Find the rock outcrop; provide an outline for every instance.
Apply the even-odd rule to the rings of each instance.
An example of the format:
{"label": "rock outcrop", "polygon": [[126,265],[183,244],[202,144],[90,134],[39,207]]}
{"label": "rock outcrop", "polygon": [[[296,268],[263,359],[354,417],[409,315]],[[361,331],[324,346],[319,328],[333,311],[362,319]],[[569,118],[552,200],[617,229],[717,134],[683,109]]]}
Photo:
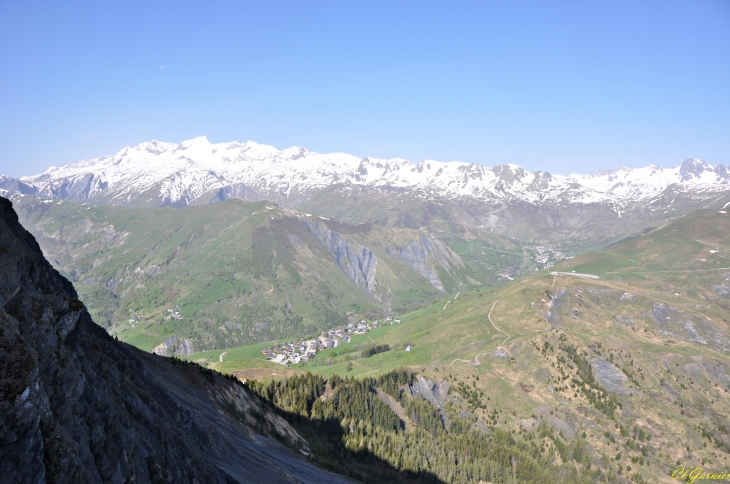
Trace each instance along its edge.
{"label": "rock outcrop", "polygon": [[411,398],[423,398],[428,401],[436,407],[443,422],[445,427],[448,429],[450,425],[450,421],[447,414],[444,410],[447,401],[452,399],[448,396],[449,382],[444,380],[432,380],[418,375],[413,382],[405,387],[405,390]]}
{"label": "rock outcrop", "polygon": [[447,273],[452,274],[455,269],[464,267],[464,263],[460,257],[448,247],[439,240],[426,235],[421,235],[421,237],[412,241],[408,244],[397,248],[391,247],[386,247],[387,253],[392,256],[401,260],[424,277],[437,289],[441,292],[445,292],[444,286],[437,273],[437,267],[441,268]]}
{"label": "rock outcrop", "polygon": [[596,380],[605,388],[609,391],[621,395],[640,395],[640,391],[623,387],[628,381],[627,376],[617,367],[601,357],[595,357],[591,362]]}
{"label": "rock outcrop", "polygon": [[64,278],[45,260],[35,239],[21,226],[9,200],[0,197],[0,475],[4,483],[78,482],[145,483],[175,482],[206,483],[259,482],[346,482],[340,477],[310,465],[297,454],[267,436],[307,446],[297,433],[242,384],[193,364],[149,354],[115,340],[93,322],[70,282]]}
{"label": "rock outcrop", "polygon": [[709,345],[726,352],[730,352],[730,340],[723,330],[705,316],[677,307],[668,306],[661,303],[656,303],[652,305],[650,316],[656,321],[660,334],[703,345]]}
{"label": "rock outcrop", "polygon": [[328,228],[324,223],[318,222],[311,223],[305,220],[305,225],[309,230],[328,250],[339,267],[348,277],[352,281],[369,294],[376,296],[376,277],[377,256],[368,248],[363,246],[354,246],[341,234]]}
{"label": "rock outcrop", "polygon": [[435,381],[418,375],[415,380],[409,385],[405,389],[409,396],[413,398],[421,397],[425,399],[442,411],[446,403],[450,398],[448,395],[449,382],[444,380]]}
{"label": "rock outcrop", "polygon": [[162,356],[186,356],[195,352],[193,347],[193,343],[188,339],[182,337],[178,338],[175,334],[159,345],[153,348],[152,353]]}

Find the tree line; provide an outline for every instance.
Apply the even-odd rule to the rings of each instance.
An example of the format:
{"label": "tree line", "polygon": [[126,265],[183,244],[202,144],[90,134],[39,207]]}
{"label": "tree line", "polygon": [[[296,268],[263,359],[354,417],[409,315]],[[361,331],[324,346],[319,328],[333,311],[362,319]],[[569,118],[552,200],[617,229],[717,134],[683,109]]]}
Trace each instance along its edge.
{"label": "tree line", "polygon": [[[503,482],[594,482],[601,479],[599,472],[579,471],[586,458],[583,451],[551,434],[563,462],[556,465],[554,454],[533,439],[492,426],[488,432],[477,429],[474,422],[454,414],[446,419],[432,403],[420,397],[412,398],[406,389],[415,379],[414,373],[407,369],[399,369],[375,378],[343,378],[335,375],[326,380],[318,374],[304,374],[282,380],[265,382],[249,381],[248,386],[272,406],[297,429],[310,445],[311,457],[318,465],[365,482],[385,481],[398,482],[442,482],[471,483],[480,481]],[[408,431],[399,416],[377,392],[385,392],[394,399],[414,426]]]}

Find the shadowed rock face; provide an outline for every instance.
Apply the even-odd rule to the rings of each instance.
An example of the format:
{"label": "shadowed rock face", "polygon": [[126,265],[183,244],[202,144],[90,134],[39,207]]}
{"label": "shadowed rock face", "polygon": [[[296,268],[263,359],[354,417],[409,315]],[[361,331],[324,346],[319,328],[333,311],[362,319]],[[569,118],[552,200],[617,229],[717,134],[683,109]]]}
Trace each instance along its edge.
{"label": "shadowed rock face", "polygon": [[7,192],[13,192],[22,194],[27,195],[36,195],[38,191],[37,187],[30,186],[14,178],[0,175],[0,190],[4,190]]}
{"label": "shadowed rock face", "polygon": [[209,201],[209,203],[215,203],[234,198],[245,200],[254,201],[263,199],[256,192],[256,191],[244,184],[237,184],[225,187],[218,190]]}
{"label": "shadowed rock face", "polygon": [[21,227],[9,201],[0,197],[0,474],[3,483],[67,482],[196,482],[200,483],[263,482],[346,482],[340,477],[311,466],[297,454],[264,435],[272,435],[307,446],[283,419],[269,411],[243,385],[191,364],[151,355],[114,340],[93,322],[70,282],[65,279],[45,260],[35,239]]}

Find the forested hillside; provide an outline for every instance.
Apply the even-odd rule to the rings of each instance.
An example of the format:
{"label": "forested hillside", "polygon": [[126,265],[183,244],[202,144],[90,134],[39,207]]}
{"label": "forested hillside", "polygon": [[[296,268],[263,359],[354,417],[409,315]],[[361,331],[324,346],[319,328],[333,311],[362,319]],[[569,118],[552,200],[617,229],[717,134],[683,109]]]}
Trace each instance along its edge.
{"label": "forested hillside", "polygon": [[[400,369],[375,378],[343,379],[336,375],[327,380],[318,375],[308,374],[266,383],[251,381],[247,385],[272,404],[310,443],[313,460],[324,467],[366,482],[437,482],[472,483],[481,481],[500,482],[589,482],[610,479],[591,466],[586,450],[586,442],[581,439],[570,441],[544,424],[534,433],[516,432],[489,425],[466,411],[457,411],[458,393],[446,397],[448,404],[439,409],[440,401],[431,402],[418,393],[419,383],[415,374],[408,369]],[[373,457],[383,459],[394,467],[386,470],[373,465]],[[440,382],[427,382],[436,385]]]}
{"label": "forested hillside", "polygon": [[[516,472],[529,473],[533,462],[547,474],[591,482],[663,482],[681,465],[720,471],[730,465],[730,358],[730,239],[730,214],[725,210],[704,210],[598,251],[587,253],[556,266],[553,272],[544,271],[491,290],[469,290],[403,317],[403,323],[374,331],[370,345],[390,349],[373,355],[354,352],[360,340],[324,352],[306,366],[292,365],[288,370],[262,360],[200,355],[194,361],[247,378],[267,380],[252,386],[281,409],[315,421],[331,419],[339,429],[333,437],[356,455],[334,456],[332,465],[356,467],[358,449],[366,449],[400,469],[431,473],[447,482],[504,482],[510,478],[511,467],[490,454],[448,454],[460,446],[502,448],[517,460]],[[323,375],[275,382],[283,372],[310,372]],[[479,474],[470,467],[478,457],[480,469],[493,469],[493,474]],[[300,392],[309,395],[306,405],[297,399]],[[390,373],[404,365],[409,371]]]}

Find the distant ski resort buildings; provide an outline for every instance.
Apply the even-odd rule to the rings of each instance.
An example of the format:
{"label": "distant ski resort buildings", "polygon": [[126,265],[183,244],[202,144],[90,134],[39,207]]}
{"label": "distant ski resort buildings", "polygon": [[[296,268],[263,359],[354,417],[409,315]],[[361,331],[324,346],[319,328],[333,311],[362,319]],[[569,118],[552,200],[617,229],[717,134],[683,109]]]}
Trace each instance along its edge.
{"label": "distant ski resort buildings", "polygon": [[544,268],[551,267],[556,263],[563,260],[572,259],[574,255],[557,250],[551,245],[527,245],[523,248],[528,254],[528,258],[531,254],[535,262],[543,265]]}

